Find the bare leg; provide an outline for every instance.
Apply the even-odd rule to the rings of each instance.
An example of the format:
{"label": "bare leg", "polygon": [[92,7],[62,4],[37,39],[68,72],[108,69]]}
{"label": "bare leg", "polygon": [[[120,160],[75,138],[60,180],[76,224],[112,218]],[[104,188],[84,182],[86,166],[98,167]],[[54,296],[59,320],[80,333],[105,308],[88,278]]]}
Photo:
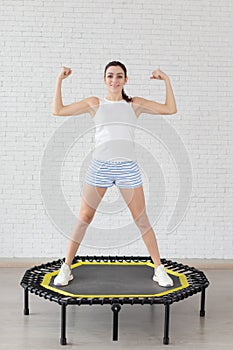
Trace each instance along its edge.
{"label": "bare leg", "polygon": [[66,256],[65,263],[70,266],[77,251],[80,244],[81,243],[77,243],[71,240],[68,247]]}
{"label": "bare leg", "polygon": [[120,191],[130,210],[136,224],[140,230],[145,244],[154,263],[155,268],[161,264],[160,256],[157,241],[153,230],[149,221],[148,217],[146,213],[145,202],[144,194],[142,186],[135,188],[120,188]]}
{"label": "bare leg", "polygon": [[75,225],[73,230],[71,234],[71,238],[66,255],[65,263],[70,266],[76,253],[88,227],[91,222],[93,218],[97,208],[107,189],[102,187],[95,187],[84,183],[83,190],[81,205],[80,211]]}

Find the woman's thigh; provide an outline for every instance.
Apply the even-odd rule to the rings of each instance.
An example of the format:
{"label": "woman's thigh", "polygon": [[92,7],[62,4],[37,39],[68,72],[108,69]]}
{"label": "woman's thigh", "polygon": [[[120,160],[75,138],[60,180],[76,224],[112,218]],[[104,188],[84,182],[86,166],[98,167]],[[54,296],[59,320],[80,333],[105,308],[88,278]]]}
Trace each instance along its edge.
{"label": "woman's thigh", "polygon": [[83,187],[81,204],[80,211],[80,215],[86,217],[86,219],[90,218],[91,220],[95,213],[95,212],[105,193],[107,189],[106,187],[97,187],[84,183]]}
{"label": "woman's thigh", "polygon": [[122,188],[120,189],[123,196],[131,212],[133,218],[136,224],[142,233],[144,234],[150,231],[152,227],[150,221],[146,212],[145,204],[145,200],[143,188],[141,185],[140,187],[134,188],[127,188],[129,189]]}
{"label": "woman's thigh", "polygon": [[145,199],[144,195],[143,186],[138,186],[140,187],[132,188],[120,188],[120,191],[128,207],[129,208],[134,219],[143,214],[145,214],[146,210],[145,205]]}

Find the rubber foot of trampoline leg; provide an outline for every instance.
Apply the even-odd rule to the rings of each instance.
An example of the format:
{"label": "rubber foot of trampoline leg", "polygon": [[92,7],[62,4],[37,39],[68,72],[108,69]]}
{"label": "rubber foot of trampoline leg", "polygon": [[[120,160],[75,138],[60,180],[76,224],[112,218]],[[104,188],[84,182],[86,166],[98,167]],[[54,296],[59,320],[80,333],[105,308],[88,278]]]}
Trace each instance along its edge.
{"label": "rubber foot of trampoline leg", "polygon": [[204,317],[205,315],[205,310],[200,310],[200,317]]}
{"label": "rubber foot of trampoline leg", "polygon": [[163,343],[164,345],[168,345],[169,343],[169,338],[163,338]]}
{"label": "rubber foot of trampoline leg", "polygon": [[29,315],[29,309],[24,309],[24,315]]}
{"label": "rubber foot of trampoline leg", "polygon": [[60,344],[62,345],[66,345],[67,343],[67,342],[66,338],[60,338]]}

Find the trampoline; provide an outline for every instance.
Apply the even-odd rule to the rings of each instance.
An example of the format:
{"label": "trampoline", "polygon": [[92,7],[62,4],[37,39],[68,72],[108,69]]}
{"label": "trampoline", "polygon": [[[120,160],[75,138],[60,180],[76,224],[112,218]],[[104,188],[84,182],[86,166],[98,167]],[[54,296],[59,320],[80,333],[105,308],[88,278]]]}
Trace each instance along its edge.
{"label": "trampoline", "polygon": [[169,260],[160,259],[170,277],[173,279],[174,283],[173,287],[161,287],[151,279],[154,271],[154,265],[151,257],[119,256],[75,256],[71,267],[74,278],[67,286],[54,286],[53,281],[65,259],[61,259],[37,266],[31,268],[26,271],[20,283],[24,290],[24,315],[29,315],[29,292],[50,301],[57,302],[61,307],[61,330],[60,345],[67,345],[66,332],[66,309],[68,305],[100,305],[109,304],[113,313],[113,333],[112,338],[114,341],[118,340],[118,315],[123,304],[137,305],[154,304],[163,304],[165,307],[163,344],[169,344],[169,326],[170,306],[172,303],[181,301],[199,292],[201,293],[201,299],[200,316],[205,317],[205,290],[208,286],[209,282],[204,273],[196,268]]}

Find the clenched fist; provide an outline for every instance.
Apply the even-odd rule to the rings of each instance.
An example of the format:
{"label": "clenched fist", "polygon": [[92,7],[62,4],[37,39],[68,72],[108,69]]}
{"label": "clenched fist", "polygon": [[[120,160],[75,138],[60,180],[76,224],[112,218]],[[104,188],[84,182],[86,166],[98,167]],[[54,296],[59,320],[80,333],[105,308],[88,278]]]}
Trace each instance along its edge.
{"label": "clenched fist", "polygon": [[58,77],[63,80],[63,79],[67,78],[71,73],[72,75],[72,71],[71,68],[70,68],[63,66],[60,73]]}
{"label": "clenched fist", "polygon": [[163,72],[159,69],[157,69],[153,71],[151,77],[150,75],[150,79],[156,79],[163,80],[168,79],[168,76]]}

